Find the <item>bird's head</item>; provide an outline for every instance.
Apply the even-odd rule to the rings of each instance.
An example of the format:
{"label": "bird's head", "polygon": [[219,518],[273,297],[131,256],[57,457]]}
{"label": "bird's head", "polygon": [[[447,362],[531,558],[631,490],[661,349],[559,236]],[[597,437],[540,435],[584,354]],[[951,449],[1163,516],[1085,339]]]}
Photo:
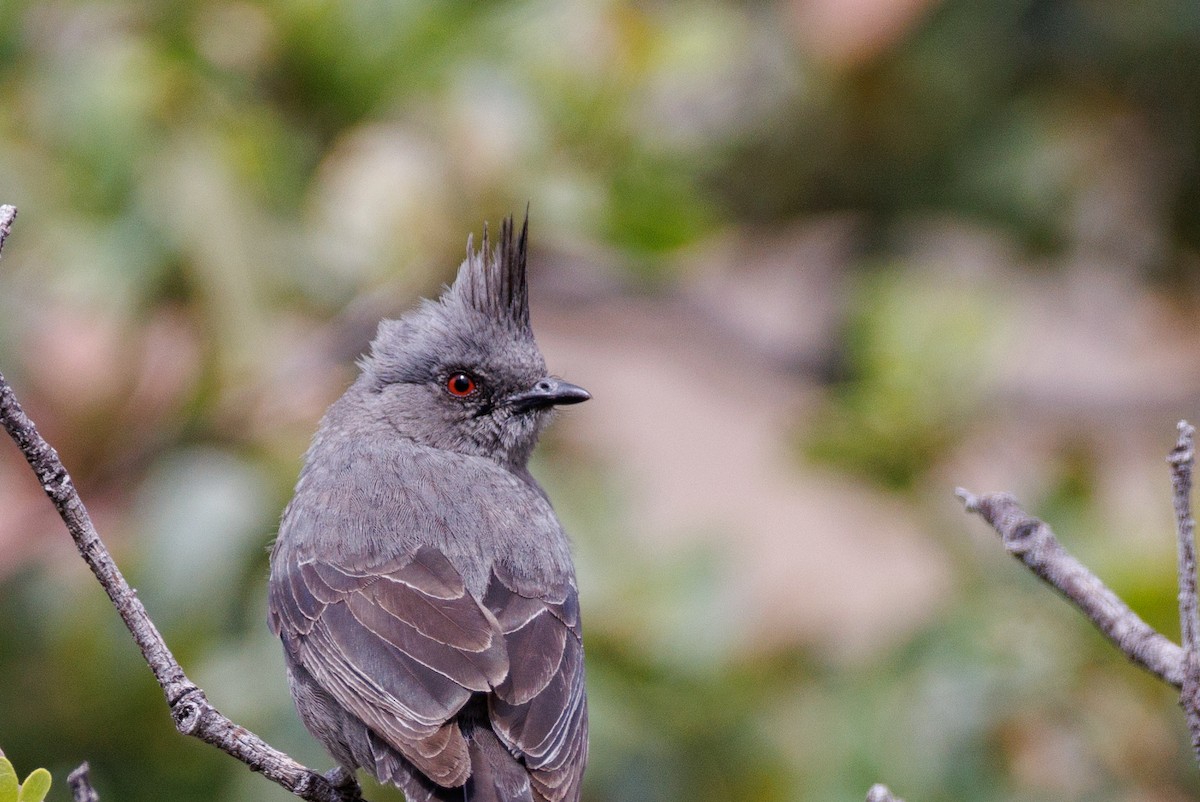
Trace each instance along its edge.
{"label": "bird's head", "polygon": [[583,389],[548,374],[530,326],[526,276],[527,218],[515,242],[511,216],[503,222],[499,243],[493,248],[486,227],[479,251],[468,238],[467,255],[454,282],[437,301],[423,301],[420,306],[396,320],[382,321],[368,356],[362,362],[362,383],[375,397],[380,409],[401,434],[436,448],[487,457],[518,466],[525,465],[553,406],[583,402],[591,396]]}

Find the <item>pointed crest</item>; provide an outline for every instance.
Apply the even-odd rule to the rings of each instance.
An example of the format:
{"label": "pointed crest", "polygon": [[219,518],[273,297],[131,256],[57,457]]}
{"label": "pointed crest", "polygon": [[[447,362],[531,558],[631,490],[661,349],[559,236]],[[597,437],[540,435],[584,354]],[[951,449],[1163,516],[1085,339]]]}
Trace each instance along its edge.
{"label": "pointed crest", "polygon": [[465,303],[479,312],[522,332],[530,331],[526,270],[528,211],[519,236],[514,243],[514,224],[511,215],[502,221],[499,243],[493,248],[489,238],[488,226],[484,224],[482,243],[478,252],[473,249],[473,238],[468,238],[466,259],[461,266],[451,291]]}

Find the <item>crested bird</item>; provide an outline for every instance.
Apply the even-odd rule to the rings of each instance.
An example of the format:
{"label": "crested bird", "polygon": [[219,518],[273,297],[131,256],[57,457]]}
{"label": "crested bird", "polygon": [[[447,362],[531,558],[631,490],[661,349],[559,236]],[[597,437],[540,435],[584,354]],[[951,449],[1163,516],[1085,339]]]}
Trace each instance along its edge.
{"label": "crested bird", "polygon": [[345,772],[364,771],[401,789],[409,801],[578,802],[587,754],[587,711],[578,591],[569,543],[546,494],[527,469],[530,456],[555,407],[586,401],[587,390],[549,374],[531,329],[526,276],[528,215],[517,238],[509,216],[494,247],[485,228],[480,250],[468,239],[467,254],[451,287],[395,320],[382,320],[356,380],[326,412],[314,437],[271,553],[268,606],[271,631],[282,641],[290,688],[302,721]]}

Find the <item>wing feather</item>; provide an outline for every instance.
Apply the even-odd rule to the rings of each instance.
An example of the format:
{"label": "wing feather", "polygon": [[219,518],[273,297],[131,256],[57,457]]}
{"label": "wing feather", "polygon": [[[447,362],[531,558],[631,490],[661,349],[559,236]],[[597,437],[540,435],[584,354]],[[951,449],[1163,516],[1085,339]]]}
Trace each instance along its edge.
{"label": "wing feather", "polygon": [[497,565],[485,598],[485,604],[494,613],[506,641],[510,662],[509,674],[489,698],[489,715],[496,734],[513,753],[520,756],[529,770],[536,801],[571,802],[578,800],[587,749],[587,719],[581,627],[578,612],[578,593],[570,580],[533,597]]}
{"label": "wing feather", "polygon": [[440,786],[461,786],[470,774],[470,761],[465,740],[454,717],[475,691],[485,691],[504,680],[509,668],[503,635],[493,614],[473,599],[444,555],[426,546],[410,557],[376,566],[346,567],[314,559],[278,566],[272,586],[273,629],[281,634],[292,656],[343,706]]}

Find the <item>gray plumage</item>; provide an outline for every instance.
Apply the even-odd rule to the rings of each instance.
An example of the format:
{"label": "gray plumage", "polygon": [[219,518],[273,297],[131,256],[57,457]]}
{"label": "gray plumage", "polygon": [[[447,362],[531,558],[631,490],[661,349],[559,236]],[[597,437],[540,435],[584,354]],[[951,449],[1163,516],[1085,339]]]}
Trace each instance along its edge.
{"label": "gray plumage", "polygon": [[481,250],[469,249],[452,287],[399,319],[383,321],[356,382],[329,408],[314,438],[272,552],[269,594],[270,626],[283,643],[291,689],[302,720],[339,763],[352,771],[360,767],[403,790],[409,801],[577,802],[588,746],[579,602],[569,544],[544,492],[525,467],[552,407],[588,399],[586,391],[548,375],[530,327],[525,272],[527,222],[515,242],[511,218],[504,222],[498,247],[491,249],[486,229]]}

